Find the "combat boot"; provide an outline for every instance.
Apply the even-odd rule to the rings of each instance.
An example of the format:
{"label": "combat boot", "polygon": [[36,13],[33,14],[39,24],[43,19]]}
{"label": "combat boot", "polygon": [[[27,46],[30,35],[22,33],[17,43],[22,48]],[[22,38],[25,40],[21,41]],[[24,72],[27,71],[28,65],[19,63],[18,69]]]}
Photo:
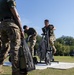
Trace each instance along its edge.
{"label": "combat boot", "polygon": [[3,65],[0,65],[0,73],[4,73],[4,70],[2,68]]}

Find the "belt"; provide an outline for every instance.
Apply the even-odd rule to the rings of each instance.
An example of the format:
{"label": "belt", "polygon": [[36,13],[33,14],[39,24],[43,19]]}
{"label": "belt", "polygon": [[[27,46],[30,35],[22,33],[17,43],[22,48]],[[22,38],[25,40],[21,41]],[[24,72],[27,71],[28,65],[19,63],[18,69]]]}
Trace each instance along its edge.
{"label": "belt", "polygon": [[1,21],[14,21],[12,17],[5,17],[0,20]]}

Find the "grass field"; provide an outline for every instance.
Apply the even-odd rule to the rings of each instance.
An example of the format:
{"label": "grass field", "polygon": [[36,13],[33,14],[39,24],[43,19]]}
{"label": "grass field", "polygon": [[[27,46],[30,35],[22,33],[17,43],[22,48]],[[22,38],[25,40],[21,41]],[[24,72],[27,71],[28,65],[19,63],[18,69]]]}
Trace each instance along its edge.
{"label": "grass field", "polygon": [[[39,70],[32,71],[27,74],[30,75],[74,75],[74,68],[72,69],[67,70],[63,70],[51,69]],[[56,56],[55,59],[56,61],[65,62],[70,62],[74,63],[74,57],[70,57],[66,56],[68,57],[60,56]],[[3,67],[3,68],[5,72],[2,74],[0,74],[1,75],[11,75],[11,67]]]}

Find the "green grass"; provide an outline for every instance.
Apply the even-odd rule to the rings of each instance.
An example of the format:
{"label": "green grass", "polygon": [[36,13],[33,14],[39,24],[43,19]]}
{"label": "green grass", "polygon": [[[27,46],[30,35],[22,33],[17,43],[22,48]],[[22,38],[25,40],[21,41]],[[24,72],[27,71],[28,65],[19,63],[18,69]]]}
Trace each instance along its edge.
{"label": "green grass", "polygon": [[51,69],[46,69],[44,70],[37,70],[29,73],[29,75],[74,75],[74,69],[67,70],[63,70]]}
{"label": "green grass", "polygon": [[[64,70],[52,69],[39,70],[35,70],[28,73],[28,75],[74,75],[74,68],[72,69]],[[65,56],[60,57],[62,56],[56,56],[55,59],[56,61],[65,62],[70,62],[74,63],[74,57],[68,57],[70,56],[65,57]],[[2,74],[0,74],[1,75],[11,75],[11,67],[3,67],[3,68],[5,72]]]}
{"label": "green grass", "polygon": [[55,58],[54,56],[55,60],[57,60],[61,62],[69,62],[74,63],[74,57],[66,56],[55,56]]}

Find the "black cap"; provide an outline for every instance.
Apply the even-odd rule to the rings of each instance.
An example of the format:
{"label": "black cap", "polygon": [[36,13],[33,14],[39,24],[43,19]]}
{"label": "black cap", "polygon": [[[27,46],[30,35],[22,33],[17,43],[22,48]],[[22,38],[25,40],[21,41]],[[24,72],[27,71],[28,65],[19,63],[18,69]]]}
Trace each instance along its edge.
{"label": "black cap", "polygon": [[27,27],[27,25],[25,25],[24,24],[23,29],[26,29]]}

